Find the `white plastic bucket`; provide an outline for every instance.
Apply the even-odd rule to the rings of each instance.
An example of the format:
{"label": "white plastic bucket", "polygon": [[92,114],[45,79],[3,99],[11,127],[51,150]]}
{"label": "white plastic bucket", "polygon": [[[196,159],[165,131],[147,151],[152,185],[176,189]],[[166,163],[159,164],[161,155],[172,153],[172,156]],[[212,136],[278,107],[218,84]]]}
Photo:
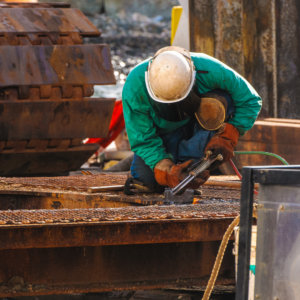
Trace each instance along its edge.
{"label": "white plastic bucket", "polygon": [[[256,251],[257,231],[257,226],[253,224],[252,228],[251,247],[250,265],[249,276],[249,300],[254,300],[254,296],[255,278],[256,255]],[[235,255],[235,270],[236,280],[237,278],[238,255],[239,235],[239,228],[238,226],[234,228],[235,243],[234,244],[233,255]]]}

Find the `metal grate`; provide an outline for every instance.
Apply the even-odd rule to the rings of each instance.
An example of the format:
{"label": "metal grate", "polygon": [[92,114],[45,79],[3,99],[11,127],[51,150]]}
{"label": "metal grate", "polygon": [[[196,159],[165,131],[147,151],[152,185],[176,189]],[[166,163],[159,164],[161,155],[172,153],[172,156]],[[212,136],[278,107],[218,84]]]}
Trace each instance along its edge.
{"label": "metal grate", "polygon": [[126,176],[122,175],[111,175],[99,174],[101,175],[73,176],[51,177],[22,177],[10,178],[0,177],[0,184],[9,185],[16,188],[21,187],[35,187],[55,189],[83,191],[86,191],[89,187],[104,186],[116,185],[120,185],[125,184]]}
{"label": "metal grate", "polygon": [[86,222],[96,222],[103,221],[107,222],[124,221],[135,221],[152,220],[175,219],[189,218],[196,219],[202,218],[207,219],[233,218],[237,216],[239,212],[239,204],[217,204],[204,204],[173,206],[175,205],[167,206],[133,207],[123,208],[97,209],[71,209],[49,210],[26,210],[4,211],[0,211],[0,225],[8,225],[13,224],[15,225],[30,224],[63,223]]}

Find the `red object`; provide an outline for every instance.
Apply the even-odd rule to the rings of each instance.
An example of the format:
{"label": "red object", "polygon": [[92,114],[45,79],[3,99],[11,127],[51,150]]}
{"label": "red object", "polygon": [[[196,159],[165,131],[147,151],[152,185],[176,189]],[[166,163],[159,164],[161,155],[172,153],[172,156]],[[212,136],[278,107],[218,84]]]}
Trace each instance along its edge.
{"label": "red object", "polygon": [[110,143],[114,141],[116,137],[120,134],[125,127],[125,123],[123,113],[122,101],[120,100],[115,102],[114,110],[113,111],[112,118],[110,123],[108,136],[105,138],[90,138],[84,143],[98,143],[101,147],[106,148]]}
{"label": "red object", "polygon": [[[229,162],[236,174],[240,179],[241,180],[242,180],[242,176],[241,175],[237,168],[231,159],[230,158]],[[254,190],[254,193],[257,194],[258,194],[258,191]]]}

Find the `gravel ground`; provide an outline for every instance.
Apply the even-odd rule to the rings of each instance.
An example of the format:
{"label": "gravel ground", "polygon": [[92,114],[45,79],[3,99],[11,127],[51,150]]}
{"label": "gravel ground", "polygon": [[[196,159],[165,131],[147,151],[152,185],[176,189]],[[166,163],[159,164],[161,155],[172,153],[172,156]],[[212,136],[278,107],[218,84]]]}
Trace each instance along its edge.
{"label": "gravel ground", "polygon": [[114,71],[117,82],[117,86],[95,86],[95,97],[115,97],[120,100],[123,86],[129,73],[135,65],[152,56],[161,48],[170,45],[171,21],[161,16],[157,16],[153,18],[148,17],[139,13],[133,13],[131,14],[120,14],[113,17],[102,14],[96,14],[88,17],[93,23],[102,33],[100,38],[85,38],[84,43],[105,43],[109,45],[111,51],[112,63],[115,71]]}

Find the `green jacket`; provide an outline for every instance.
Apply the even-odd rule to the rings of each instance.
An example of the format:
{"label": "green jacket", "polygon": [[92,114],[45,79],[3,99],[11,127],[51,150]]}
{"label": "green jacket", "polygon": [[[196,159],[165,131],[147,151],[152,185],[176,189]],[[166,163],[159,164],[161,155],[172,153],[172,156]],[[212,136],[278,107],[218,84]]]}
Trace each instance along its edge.
{"label": "green jacket", "polygon": [[[165,158],[173,159],[171,154],[166,153],[160,135],[170,132],[187,123],[188,119],[179,122],[172,119],[174,113],[171,108],[175,105],[156,102],[148,94],[145,82],[145,74],[148,64],[148,59],[135,67],[128,76],[122,92],[123,109],[126,127],[132,151],[139,156],[153,169],[158,162]],[[240,135],[244,135],[247,130],[251,129],[261,109],[262,101],[259,95],[254,89],[243,77],[227,66],[218,60],[203,53],[190,53],[197,71],[209,71],[207,72],[198,72],[196,76],[196,84],[200,94],[206,93],[212,90],[219,88],[227,91],[232,97],[235,108],[235,112],[228,122],[236,127],[239,131]]]}

